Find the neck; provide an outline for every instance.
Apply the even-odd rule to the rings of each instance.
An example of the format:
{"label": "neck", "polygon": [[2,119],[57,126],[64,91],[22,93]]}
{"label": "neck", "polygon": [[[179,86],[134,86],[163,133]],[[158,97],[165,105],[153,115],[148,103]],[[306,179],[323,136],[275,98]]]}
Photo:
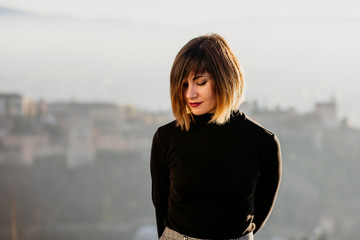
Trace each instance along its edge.
{"label": "neck", "polygon": [[197,125],[207,124],[211,119],[213,117],[214,113],[204,113],[206,114],[198,115],[193,115],[196,126]]}

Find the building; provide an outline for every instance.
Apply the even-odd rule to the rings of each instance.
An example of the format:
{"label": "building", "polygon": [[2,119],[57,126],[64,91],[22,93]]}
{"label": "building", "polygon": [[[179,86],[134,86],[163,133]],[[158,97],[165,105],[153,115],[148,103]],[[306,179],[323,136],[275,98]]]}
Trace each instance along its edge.
{"label": "building", "polygon": [[328,102],[319,102],[315,104],[315,108],[313,112],[313,114],[317,115],[320,119],[322,124],[325,128],[336,128],[340,126],[340,122],[337,118],[337,107],[336,103],[335,98],[333,98]]}
{"label": "building", "polygon": [[270,110],[267,109],[263,110],[256,104],[249,103],[245,105],[246,113],[270,130],[277,134],[280,139],[288,139],[313,146],[317,150],[332,149],[339,152],[342,151],[348,151],[357,154],[360,148],[360,137],[359,130],[353,128],[347,125],[338,119],[337,112],[337,105],[335,99],[333,98],[327,102],[321,102],[315,103],[313,111],[302,114],[297,113],[294,109],[287,109],[283,110],[279,108]]}
{"label": "building", "polygon": [[23,106],[23,97],[19,94],[8,94],[2,93],[4,94],[0,94],[0,117],[7,117],[18,116],[22,116],[24,107]]}
{"label": "building", "polygon": [[69,103],[57,103],[49,104],[48,109],[48,113],[56,119],[56,121],[64,131],[64,140],[66,160],[68,167],[72,168],[86,164],[93,163],[96,159],[96,155],[97,151],[105,150],[106,151],[119,151],[123,150],[123,144],[126,140],[122,139],[121,134],[121,127],[120,127],[124,117],[119,109],[119,107],[114,104],[106,103],[81,103],[71,102]]}
{"label": "building", "polygon": [[51,144],[48,135],[44,133],[36,133],[34,134],[11,134],[1,139],[0,159],[0,163],[8,163],[18,165],[26,165],[30,166],[34,163],[35,159],[40,158],[61,154],[63,151],[62,145]]}
{"label": "building", "polygon": [[0,117],[4,118],[19,117],[28,117],[32,118],[39,117],[43,116],[46,112],[47,106],[45,100],[36,101],[18,94],[6,93],[2,93],[0,96]]}

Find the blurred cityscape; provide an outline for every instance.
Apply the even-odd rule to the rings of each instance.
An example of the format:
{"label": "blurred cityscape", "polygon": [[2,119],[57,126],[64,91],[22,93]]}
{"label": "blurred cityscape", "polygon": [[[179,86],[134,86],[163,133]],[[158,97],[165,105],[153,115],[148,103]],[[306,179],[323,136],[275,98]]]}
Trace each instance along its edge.
{"label": "blurred cityscape", "polygon": [[[81,102],[70,101],[49,103],[43,100],[36,101],[16,93],[1,93],[0,101],[0,239],[134,239],[138,240],[156,239],[154,212],[151,200],[151,189],[149,167],[149,158],[153,134],[159,126],[173,120],[171,112],[150,112],[130,106],[117,105],[113,103]],[[352,126],[346,118],[339,119],[336,100],[332,98],[327,102],[316,102],[312,111],[302,114],[293,109],[267,109],[258,105],[256,101],[243,103],[240,110],[276,134],[279,138],[282,146],[283,164],[283,177],[277,203],[267,225],[257,234],[256,239],[263,240],[289,240],[360,239],[360,193],[357,185],[360,181],[360,176],[357,172],[360,168],[360,130]]]}

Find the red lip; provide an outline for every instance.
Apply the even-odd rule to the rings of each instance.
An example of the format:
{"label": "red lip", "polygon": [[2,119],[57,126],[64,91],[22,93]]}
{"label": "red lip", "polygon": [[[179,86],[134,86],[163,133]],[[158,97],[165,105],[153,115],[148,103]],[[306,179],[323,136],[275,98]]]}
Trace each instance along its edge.
{"label": "red lip", "polygon": [[195,102],[193,103],[189,103],[191,107],[195,107],[199,106],[202,102]]}

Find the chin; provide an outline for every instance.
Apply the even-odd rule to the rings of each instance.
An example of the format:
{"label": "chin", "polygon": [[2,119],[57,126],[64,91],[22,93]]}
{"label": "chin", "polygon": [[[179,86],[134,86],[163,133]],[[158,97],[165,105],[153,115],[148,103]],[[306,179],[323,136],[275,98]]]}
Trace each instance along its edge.
{"label": "chin", "polygon": [[208,113],[206,111],[196,110],[192,110],[192,113],[195,115],[202,115]]}

